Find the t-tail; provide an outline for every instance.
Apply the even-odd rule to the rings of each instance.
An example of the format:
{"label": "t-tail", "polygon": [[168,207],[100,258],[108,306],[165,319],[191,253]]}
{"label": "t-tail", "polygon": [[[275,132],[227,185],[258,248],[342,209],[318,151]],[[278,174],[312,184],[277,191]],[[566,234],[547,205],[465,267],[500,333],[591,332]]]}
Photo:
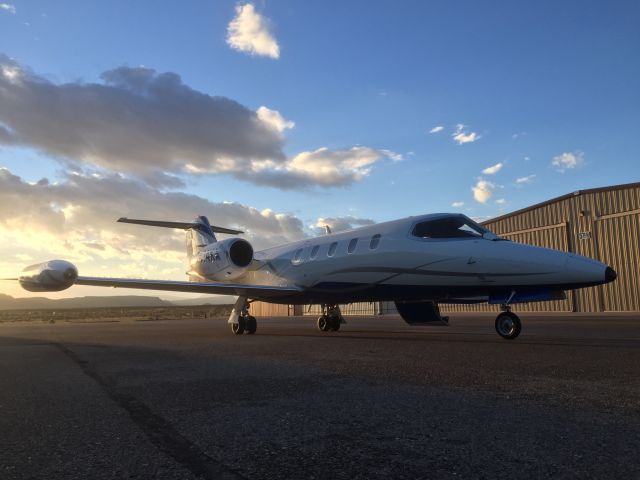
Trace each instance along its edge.
{"label": "t-tail", "polygon": [[215,233],[234,234],[241,234],[243,231],[216,226],[212,226],[209,222],[206,216],[199,216],[192,222],[157,221],[153,220],[121,218],[117,222],[168,228],[181,229],[186,230],[186,242],[187,256],[189,260],[199,251],[208,245],[218,242]]}

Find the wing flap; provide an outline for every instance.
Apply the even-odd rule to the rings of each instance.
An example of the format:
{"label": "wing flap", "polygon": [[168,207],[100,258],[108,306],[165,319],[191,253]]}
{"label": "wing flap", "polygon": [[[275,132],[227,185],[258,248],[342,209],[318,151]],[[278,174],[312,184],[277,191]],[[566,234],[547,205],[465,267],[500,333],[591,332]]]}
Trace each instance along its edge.
{"label": "wing flap", "polygon": [[257,298],[267,298],[284,297],[299,293],[303,290],[294,286],[283,287],[279,286],[233,284],[206,282],[195,282],[131,279],[92,277],[87,277],[79,276],[74,284],[76,285],[99,286],[119,288],[126,288],[156,290],[231,295],[238,295]]}

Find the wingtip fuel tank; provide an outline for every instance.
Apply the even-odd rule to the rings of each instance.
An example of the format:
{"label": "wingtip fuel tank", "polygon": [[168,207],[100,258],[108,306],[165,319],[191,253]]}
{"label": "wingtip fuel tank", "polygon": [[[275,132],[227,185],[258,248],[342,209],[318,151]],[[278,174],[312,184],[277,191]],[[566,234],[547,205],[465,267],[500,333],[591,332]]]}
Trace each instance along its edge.
{"label": "wingtip fuel tank", "polygon": [[24,289],[33,292],[52,292],[65,290],[73,285],[78,277],[78,272],[76,267],[70,262],[63,260],[51,260],[51,261],[35,264],[27,267],[20,273],[19,282]]}

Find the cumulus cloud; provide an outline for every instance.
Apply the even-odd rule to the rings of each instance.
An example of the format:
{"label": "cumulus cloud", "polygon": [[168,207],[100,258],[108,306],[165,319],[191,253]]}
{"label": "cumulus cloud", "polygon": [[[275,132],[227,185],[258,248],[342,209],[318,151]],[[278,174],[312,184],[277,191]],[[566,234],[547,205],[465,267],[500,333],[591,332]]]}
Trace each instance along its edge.
{"label": "cumulus cloud", "polygon": [[[311,184],[327,186],[338,185],[347,185],[360,180],[369,174],[373,165],[385,156],[384,152],[368,147],[353,147],[348,149],[336,150],[330,150],[326,148],[321,148],[314,151],[303,152],[290,159],[282,168],[288,175],[276,181],[282,186],[285,179],[290,179],[297,184]],[[278,174],[277,170],[272,174],[277,178]]]}
{"label": "cumulus cloud", "polygon": [[520,184],[519,185],[531,183],[536,176],[536,174],[532,174],[527,176],[517,178],[516,180],[516,184]]}
{"label": "cumulus cloud", "polygon": [[495,202],[496,204],[500,205],[504,205],[506,203],[506,199],[502,198],[495,200]]}
{"label": "cumulus cloud", "polygon": [[[392,151],[387,149],[384,149],[380,151],[384,156],[395,162],[402,161],[404,158],[402,154],[398,153]],[[407,155],[411,155],[414,153],[412,152],[408,152]]]}
{"label": "cumulus cloud", "polygon": [[194,174],[221,173],[229,173],[240,179],[249,181],[259,185],[272,186],[282,189],[295,189],[311,186],[329,187],[346,186],[361,180],[369,174],[374,164],[388,156],[384,151],[366,147],[355,147],[337,150],[333,150],[323,147],[313,151],[302,152],[288,159],[284,162],[262,161],[254,161],[247,164],[243,164],[231,158],[221,159],[212,170],[198,168],[191,164],[186,164],[187,171]]}
{"label": "cumulus cloud", "polygon": [[16,12],[16,7],[12,4],[4,3],[0,3],[0,10],[3,10],[8,12],[12,14],[15,14]]}
{"label": "cumulus cloud", "polygon": [[318,218],[315,226],[319,233],[325,233],[325,226],[329,226],[333,233],[340,231],[350,230],[358,227],[370,225],[375,223],[372,219],[362,218],[349,215],[348,216],[330,217],[324,217]]}
{"label": "cumulus cloud", "polygon": [[474,198],[477,202],[482,203],[486,203],[492,196],[495,188],[494,184],[481,178],[477,181],[476,185],[471,188],[473,193]]}
{"label": "cumulus cloud", "polygon": [[452,138],[460,145],[467,143],[471,143],[476,141],[482,137],[475,132],[469,132],[465,131],[465,124],[457,124],[455,132],[452,134]]}
{"label": "cumulus cloud", "polygon": [[451,204],[451,207],[456,208],[460,208],[464,206],[464,202],[460,201],[456,201]]}
{"label": "cumulus cloud", "polygon": [[561,154],[554,157],[551,163],[554,168],[561,173],[567,170],[576,168],[582,165],[584,161],[584,154],[581,152],[566,152]]}
{"label": "cumulus cloud", "polygon": [[504,164],[501,162],[489,167],[488,167],[483,170],[482,171],[483,174],[490,175],[496,174],[498,172],[503,168]]}
{"label": "cumulus cloud", "polygon": [[7,63],[3,64],[2,61],[4,57],[0,55],[0,78],[2,78],[7,82],[15,84],[19,82],[20,76],[20,70],[15,64],[11,63]]}
{"label": "cumulus cloud", "polygon": [[228,26],[227,44],[233,49],[253,55],[265,56],[276,59],[279,58],[280,50],[278,43],[269,30],[269,22],[265,17],[257,12],[253,4],[249,3],[236,6],[236,15],[231,21]]}
{"label": "cumulus cloud", "polygon": [[[175,192],[162,192],[146,184],[112,174],[106,176],[70,174],[58,182],[50,182],[45,179],[33,184],[26,182],[6,169],[0,169],[0,235],[3,239],[0,249],[2,275],[11,276],[24,265],[19,262],[8,264],[7,259],[17,254],[39,261],[60,257],[76,262],[83,274],[122,275],[161,275],[165,278],[184,279],[184,233],[169,229],[163,230],[116,223],[118,217],[142,218],[190,221],[198,215],[207,215],[212,224],[240,228],[246,232],[245,237],[258,249],[304,237],[304,226],[300,219],[290,214],[257,209],[238,203],[227,202],[216,203],[195,195]],[[109,272],[100,272],[103,265],[109,267]]]}
{"label": "cumulus cloud", "polygon": [[278,111],[270,109],[264,106],[260,106],[256,112],[259,119],[276,130],[281,133],[286,129],[292,129],[295,125],[294,121],[285,120],[283,116]]}
{"label": "cumulus cloud", "polygon": [[431,134],[433,134],[441,132],[444,130],[444,126],[441,126],[439,125],[434,127],[428,132]]}
{"label": "cumulus cloud", "polygon": [[318,185],[323,187],[342,186],[359,180],[368,175],[373,164],[384,158],[399,159],[396,153],[365,147],[357,147],[332,150],[321,148],[288,157],[283,152],[284,140],[283,131],[294,126],[277,111],[262,106],[256,112],[228,98],[209,95],[190,88],[174,73],[160,73],[145,67],[122,67],[102,73],[102,83],[78,83],[56,84],[36,75],[5,56],[0,56],[0,144],[32,147],[66,163],[98,167],[142,178],[151,185],[180,186],[181,182],[176,174],[226,174],[253,183],[287,189]]}
{"label": "cumulus cloud", "polygon": [[[95,84],[70,83],[57,85],[24,69],[6,57],[0,57],[3,72],[0,76],[0,121],[11,133],[8,143],[31,146],[53,156],[92,164],[118,171],[125,171],[143,176],[156,171],[180,171],[185,161],[207,168],[226,157],[284,161],[282,136],[248,108],[228,98],[208,95],[189,88],[176,73],[157,73],[154,69],[122,67],[102,73],[103,83]],[[19,72],[8,76],[6,71]]]}

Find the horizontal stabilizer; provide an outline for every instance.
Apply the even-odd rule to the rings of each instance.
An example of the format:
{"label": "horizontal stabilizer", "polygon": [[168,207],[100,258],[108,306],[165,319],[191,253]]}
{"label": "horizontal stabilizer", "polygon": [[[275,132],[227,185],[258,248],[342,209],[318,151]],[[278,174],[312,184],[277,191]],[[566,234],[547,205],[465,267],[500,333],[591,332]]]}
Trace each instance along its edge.
{"label": "horizontal stabilizer", "polygon": [[[192,222],[184,222],[162,221],[138,219],[131,219],[124,217],[118,219],[118,222],[123,223],[137,224],[142,225],[159,227],[181,229],[185,230],[192,229],[200,230],[204,227],[202,223]],[[210,226],[211,230],[216,233],[233,234],[239,234],[244,233],[243,231],[215,226]]]}

